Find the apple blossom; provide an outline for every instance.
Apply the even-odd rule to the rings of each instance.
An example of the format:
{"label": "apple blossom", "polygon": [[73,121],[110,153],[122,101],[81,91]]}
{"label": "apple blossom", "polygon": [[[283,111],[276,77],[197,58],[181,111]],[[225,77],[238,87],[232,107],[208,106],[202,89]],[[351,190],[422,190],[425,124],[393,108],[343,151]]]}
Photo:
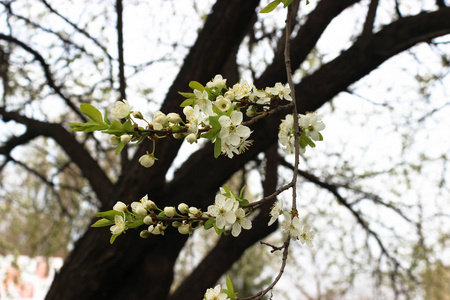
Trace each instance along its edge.
{"label": "apple blossom", "polygon": [[269,214],[271,215],[271,218],[268,224],[268,226],[272,225],[278,218],[279,216],[282,212],[283,203],[282,201],[278,201],[274,206]]}
{"label": "apple blossom", "polygon": [[221,90],[226,84],[226,79],[223,79],[222,75],[218,74],[219,75],[215,75],[214,79],[206,84],[207,87],[211,89],[216,89]]}

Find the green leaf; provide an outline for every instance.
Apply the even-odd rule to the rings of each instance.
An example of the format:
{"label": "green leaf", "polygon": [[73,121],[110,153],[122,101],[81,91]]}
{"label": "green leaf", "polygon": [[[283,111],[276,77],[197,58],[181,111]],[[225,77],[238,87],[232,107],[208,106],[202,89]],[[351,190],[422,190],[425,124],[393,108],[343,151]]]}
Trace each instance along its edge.
{"label": "green leaf", "polygon": [[217,158],[219,157],[222,151],[221,146],[221,140],[220,138],[216,138],[214,145],[214,157]]}
{"label": "green leaf", "polygon": [[185,100],[180,104],[180,107],[184,107],[193,105],[195,103],[196,99],[194,98],[190,98]]}
{"label": "green leaf", "polygon": [[111,236],[110,240],[110,244],[113,244],[115,240],[120,234],[115,234]]}
{"label": "green leaf", "polygon": [[109,125],[111,125],[111,121],[109,119],[108,114],[108,110],[106,109],[105,111],[104,118],[103,118],[105,123]]}
{"label": "green leaf", "polygon": [[244,185],[241,189],[239,194],[239,198],[242,198],[244,191],[246,187],[246,185]]}
{"label": "green leaf", "polygon": [[196,81],[190,81],[189,83],[189,87],[193,90],[197,89],[198,90],[201,92],[205,89],[203,85]]}
{"label": "green leaf", "polygon": [[133,134],[134,132],[134,127],[130,120],[128,120],[122,124],[122,126],[123,130],[127,133]]}
{"label": "green leaf", "polygon": [[191,98],[195,97],[194,93],[180,92],[178,92],[179,94],[187,98]]}
{"label": "green leaf", "polygon": [[81,104],[80,107],[81,112],[82,112],[87,116],[97,123],[100,124],[104,124],[101,112],[93,106],[89,104]]}
{"label": "green leaf", "polygon": [[282,0],[283,4],[284,4],[284,8],[288,7],[293,1],[294,0]]}
{"label": "green leaf", "polygon": [[157,216],[157,218],[165,218],[165,216],[164,211],[161,211]]}
{"label": "green leaf", "polygon": [[126,143],[120,142],[119,143],[115,151],[115,155],[119,155],[123,149],[125,147]]}
{"label": "green leaf", "polygon": [[226,284],[228,292],[228,294],[227,292],[228,297],[232,298],[234,295],[234,290],[232,282],[228,274],[226,277]]}
{"label": "green leaf", "polygon": [[230,197],[232,195],[234,195],[232,191],[227,185],[223,185],[223,189],[225,190],[225,196]]}
{"label": "green leaf", "polygon": [[204,227],[204,229],[207,230],[213,227],[215,223],[215,218],[210,218],[205,222]]}
{"label": "green leaf", "polygon": [[114,221],[115,215],[121,215],[124,213],[113,210],[108,210],[110,211],[100,212],[96,213],[96,216],[100,218],[105,218],[109,220]]}
{"label": "green leaf", "polygon": [[127,226],[129,228],[136,228],[142,226],[144,224],[143,219],[138,219],[133,222],[128,223]]}
{"label": "green leaf", "polygon": [[249,201],[246,199],[238,199],[239,202],[241,206],[247,206],[249,205]]}
{"label": "green leaf", "polygon": [[319,131],[318,133],[319,137],[319,141],[323,141],[323,137],[321,133]]}
{"label": "green leaf", "polygon": [[93,224],[92,223],[91,227],[101,227],[110,226],[115,224],[115,222],[105,218],[104,218],[102,219],[101,219],[97,221]]}
{"label": "green leaf", "polygon": [[261,13],[269,13],[273,11],[281,2],[281,0],[276,0],[270,3],[259,12]]}

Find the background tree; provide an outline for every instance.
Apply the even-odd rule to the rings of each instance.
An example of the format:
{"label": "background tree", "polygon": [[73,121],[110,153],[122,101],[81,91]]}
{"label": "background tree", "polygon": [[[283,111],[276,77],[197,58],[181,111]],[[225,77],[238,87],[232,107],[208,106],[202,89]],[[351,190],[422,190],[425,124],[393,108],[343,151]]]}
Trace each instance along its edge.
{"label": "background tree", "polygon": [[[211,144],[202,145],[188,157],[181,140],[160,141],[157,150],[158,163],[148,170],[141,167],[136,161],[150,146],[145,143],[122,152],[119,163],[105,137],[95,134],[75,135],[67,131],[67,121],[85,121],[78,108],[83,102],[107,109],[116,100],[126,98],[143,112],[181,112],[179,91],[186,91],[190,80],[206,83],[219,72],[232,84],[244,75],[259,88],[287,81],[283,53],[284,11],[268,16],[257,15],[263,5],[254,0],[193,1],[193,7],[182,6],[177,0],[158,3],[110,3],[39,1],[1,1],[0,65],[2,84],[0,114],[3,120],[1,141],[2,201],[12,203],[18,200],[8,179],[24,172],[53,191],[42,194],[42,198],[60,206],[45,206],[48,213],[69,211],[68,221],[80,212],[80,208],[96,206],[100,210],[108,210],[119,200],[129,204],[146,194],[159,205],[175,205],[182,200],[190,205],[205,208],[210,204],[220,186],[239,170],[259,173],[262,182],[260,196],[270,194],[292,174],[290,157],[274,156],[279,120],[289,112],[281,111],[252,125],[254,144],[246,153],[230,160],[224,156],[214,160]],[[361,282],[361,274],[374,274],[374,293],[392,292],[396,297],[415,294],[427,264],[432,264],[448,245],[448,206],[442,201],[449,197],[447,159],[449,146],[442,139],[438,151],[430,151],[424,141],[432,141],[448,105],[443,87],[448,80],[448,34],[450,30],[450,10],[444,1],[402,1],[320,0],[300,4],[293,27],[291,51],[297,101],[300,112],[320,110],[330,115],[327,124],[333,124],[327,134],[329,146],[321,155],[306,153],[301,164],[299,191],[301,209],[312,220],[320,238],[317,253],[308,257],[328,267],[307,268],[300,263],[299,291],[314,277],[317,290],[303,292],[336,297],[354,290],[354,282]],[[243,232],[239,238],[221,237],[176,288],[170,290],[174,278],[175,262],[188,239],[174,231],[144,240],[133,233],[109,245],[110,231],[89,228],[79,237],[68,230],[66,243],[77,240],[46,299],[198,299],[253,245],[273,232],[277,226],[268,227],[270,204],[262,206],[253,221],[253,230]],[[404,68],[411,73],[412,57],[416,69],[414,85],[400,96],[394,93],[378,94],[375,88],[364,90],[367,85],[376,86],[383,76],[396,91],[393,70]],[[22,158],[43,143],[48,153],[39,165]],[[340,286],[338,296],[329,292],[332,279]],[[293,256],[307,259],[304,250],[292,248]],[[384,154],[375,161],[366,158],[372,151]],[[323,45],[329,39],[335,45],[326,52]],[[348,32],[342,43],[335,32]],[[432,189],[426,193],[418,188],[424,183]],[[427,233],[436,228],[439,236],[429,237]],[[145,51],[132,53],[141,46]],[[380,131],[368,131],[378,126]]]}

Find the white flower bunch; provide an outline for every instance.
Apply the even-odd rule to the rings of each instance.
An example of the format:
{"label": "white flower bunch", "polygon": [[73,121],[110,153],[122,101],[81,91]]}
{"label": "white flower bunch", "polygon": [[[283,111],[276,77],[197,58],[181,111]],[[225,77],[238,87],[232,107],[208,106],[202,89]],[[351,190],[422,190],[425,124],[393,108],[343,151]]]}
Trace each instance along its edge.
{"label": "white flower bunch", "polygon": [[[318,114],[312,113],[307,113],[306,115],[298,114],[298,123],[300,127],[300,131],[299,142],[300,145],[299,150],[302,155],[305,151],[307,146],[315,147],[317,145],[311,140],[318,141],[322,141],[323,137],[319,131],[323,130],[325,128],[325,124],[322,121],[323,116]],[[278,135],[281,145],[285,147],[285,151],[288,153],[293,153],[295,148],[295,135],[294,118],[292,114],[288,114],[281,122]]]}

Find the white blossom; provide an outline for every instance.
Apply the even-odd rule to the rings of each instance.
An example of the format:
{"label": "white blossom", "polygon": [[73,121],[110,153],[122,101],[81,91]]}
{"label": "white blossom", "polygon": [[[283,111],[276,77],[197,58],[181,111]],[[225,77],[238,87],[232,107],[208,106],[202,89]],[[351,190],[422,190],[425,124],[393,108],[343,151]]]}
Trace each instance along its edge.
{"label": "white blossom", "polygon": [[282,201],[278,201],[274,206],[269,214],[271,215],[271,218],[268,224],[268,226],[272,225],[278,218],[279,216],[282,212],[283,203]]}
{"label": "white blossom", "polygon": [[214,105],[222,111],[227,111],[231,106],[231,101],[227,98],[226,98],[221,95],[219,95],[216,99],[214,103]]}
{"label": "white blossom", "polygon": [[115,215],[114,222],[115,220],[115,225],[111,226],[110,229],[110,230],[113,235],[122,233],[125,229],[125,221],[123,217],[119,215]]}
{"label": "white blossom", "polygon": [[235,222],[232,226],[232,234],[235,238],[236,237],[240,234],[241,230],[241,228],[243,228],[247,230],[251,229],[252,225],[250,220],[247,220],[249,219],[245,217],[245,213],[244,209],[240,208],[238,208],[235,213],[236,217],[236,221]]}
{"label": "white blossom", "polygon": [[245,80],[241,80],[240,82],[233,85],[232,89],[231,89],[234,94],[234,98],[237,100],[239,100],[250,95],[252,91],[253,85],[251,85]]}
{"label": "white blossom", "polygon": [[204,299],[207,300],[224,300],[228,299],[226,294],[225,293],[221,293],[221,285],[219,284],[213,288],[209,288],[206,292],[204,296]]}
{"label": "white blossom", "polygon": [[123,101],[117,101],[114,105],[110,110],[110,114],[115,117],[115,118],[120,119],[124,118],[128,116],[130,112],[130,107],[127,101],[125,100],[121,100]]}
{"label": "white blossom", "polygon": [[219,122],[222,128],[219,133],[219,138],[221,138],[222,142],[228,143],[234,146],[238,146],[241,142],[241,138],[245,139],[249,137],[251,133],[250,129],[247,126],[241,125],[242,119],[243,121],[243,116],[242,112],[237,111],[233,111],[230,116],[223,115],[219,117]]}
{"label": "white blossom", "polygon": [[220,90],[226,85],[226,79],[223,79],[222,75],[219,74],[215,76],[213,80],[207,83],[206,86],[211,89],[215,89]]}
{"label": "white blossom", "polygon": [[236,217],[235,212],[239,205],[237,200],[233,198],[225,196],[221,194],[216,195],[214,206],[213,204],[208,207],[207,213],[212,216],[216,218],[216,226],[220,229],[224,228],[227,225],[231,225],[236,221]]}
{"label": "white blossom", "polygon": [[317,141],[321,140],[319,132],[325,128],[325,124],[322,121],[323,115],[319,114],[312,113],[308,113],[305,115],[300,114],[299,123],[299,125],[303,128],[304,128],[306,134],[314,140]]}
{"label": "white blossom", "polygon": [[144,206],[141,202],[132,202],[131,205],[132,211],[140,216],[146,216],[148,213]]}
{"label": "white blossom", "polygon": [[298,237],[300,240],[302,244],[306,243],[308,247],[313,248],[314,246],[312,242],[315,236],[314,232],[312,230],[309,225],[304,225]]}

